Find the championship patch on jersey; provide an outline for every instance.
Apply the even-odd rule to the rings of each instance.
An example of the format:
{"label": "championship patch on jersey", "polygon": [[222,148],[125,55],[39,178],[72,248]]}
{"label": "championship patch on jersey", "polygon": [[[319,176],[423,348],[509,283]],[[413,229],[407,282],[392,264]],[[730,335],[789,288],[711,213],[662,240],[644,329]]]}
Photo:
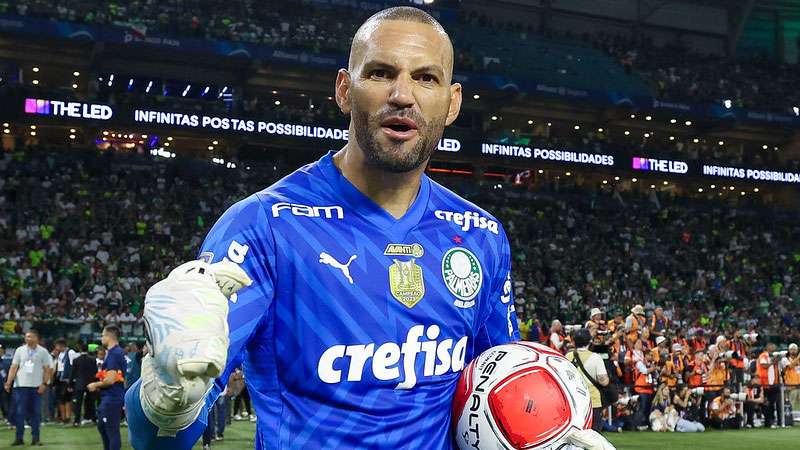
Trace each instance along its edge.
{"label": "championship patch on jersey", "polygon": [[393,297],[407,307],[412,308],[423,298],[425,291],[422,268],[414,261],[425,253],[421,245],[416,243],[411,245],[403,244],[388,244],[383,255],[392,256],[414,256],[409,260],[402,260],[393,258],[393,264],[389,266],[389,279],[390,291]]}
{"label": "championship patch on jersey", "polygon": [[442,274],[446,285],[448,289],[457,299],[454,305],[464,308],[470,307],[474,305],[473,299],[477,296],[482,284],[482,269],[480,263],[475,255],[470,251],[462,247],[456,247],[449,250],[444,254],[442,262]]}

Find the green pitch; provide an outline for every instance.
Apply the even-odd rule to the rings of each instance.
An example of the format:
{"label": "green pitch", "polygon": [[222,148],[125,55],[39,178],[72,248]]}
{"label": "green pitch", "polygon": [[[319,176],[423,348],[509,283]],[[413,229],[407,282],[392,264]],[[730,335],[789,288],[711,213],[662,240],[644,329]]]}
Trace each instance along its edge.
{"label": "green pitch", "polygon": [[[800,426],[788,429],[769,430],[711,431],[701,434],[658,433],[642,432],[627,432],[619,434],[605,434],[619,450],[757,450],[761,449],[774,450],[800,448]],[[41,437],[45,448],[64,450],[87,450],[102,449],[99,435],[96,429],[89,427],[75,429],[49,425],[42,428]],[[211,443],[214,450],[240,450],[253,448],[254,424],[247,422],[235,422],[225,431],[225,440]],[[14,437],[14,432],[3,426],[0,432],[0,449],[8,448]],[[132,450],[127,443],[127,428],[122,428],[123,450]],[[30,442],[30,431],[26,429],[25,444]],[[200,449],[199,443],[193,448]],[[19,448],[31,448],[27,446]]]}

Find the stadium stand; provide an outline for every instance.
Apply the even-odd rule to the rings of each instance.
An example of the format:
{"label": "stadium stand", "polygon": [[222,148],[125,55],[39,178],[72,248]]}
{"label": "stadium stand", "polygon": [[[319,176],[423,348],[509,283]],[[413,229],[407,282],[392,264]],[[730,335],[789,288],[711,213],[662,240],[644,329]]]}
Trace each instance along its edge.
{"label": "stadium stand", "polygon": [[[614,91],[629,95],[654,95],[663,100],[670,101],[721,103],[729,99],[735,107],[791,113],[800,102],[792,87],[800,81],[793,67],[763,59],[732,60],[716,55],[698,54],[679,42],[658,46],[645,37],[637,39],[605,33],[573,33],[538,29],[522,22],[503,22],[473,11],[458,11],[458,20],[449,26],[457,49],[457,70],[516,76],[555,86],[565,86],[575,89]],[[352,34],[369,13],[342,5],[321,7],[313,2],[305,2],[299,10],[293,1],[272,1],[269,8],[261,8],[253,1],[238,2],[234,5],[223,2],[189,1],[139,1],[99,2],[93,0],[71,1],[47,0],[43,1],[20,0],[0,2],[0,14],[50,18],[67,21],[127,28],[141,34],[181,35],[214,40],[224,40],[307,49],[315,52],[346,54]]]}

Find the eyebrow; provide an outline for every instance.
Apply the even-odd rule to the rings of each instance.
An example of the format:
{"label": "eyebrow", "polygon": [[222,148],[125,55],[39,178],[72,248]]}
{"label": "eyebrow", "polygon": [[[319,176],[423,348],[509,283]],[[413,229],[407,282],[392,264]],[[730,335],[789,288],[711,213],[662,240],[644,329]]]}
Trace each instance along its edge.
{"label": "eyebrow", "polygon": [[[442,67],[435,64],[431,64],[416,68],[411,71],[413,73],[422,73],[429,72],[433,73],[442,78],[444,77],[444,71]],[[371,61],[367,61],[363,66],[363,70],[374,69],[379,68],[388,69],[393,71],[397,70],[395,66],[389,63],[383,61],[377,60],[373,60]]]}

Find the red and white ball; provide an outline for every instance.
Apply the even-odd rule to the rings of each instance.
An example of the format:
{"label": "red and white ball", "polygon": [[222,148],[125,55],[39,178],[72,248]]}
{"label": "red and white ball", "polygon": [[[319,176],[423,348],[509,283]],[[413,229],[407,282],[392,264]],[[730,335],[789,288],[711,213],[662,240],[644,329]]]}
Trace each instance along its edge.
{"label": "red and white ball", "polygon": [[494,347],[482,353],[463,370],[457,386],[453,408],[453,419],[457,444],[461,450],[540,449],[556,449],[563,445],[565,436],[574,428],[585,429],[591,428],[592,412],[589,390],[578,369],[559,353],[545,346],[529,342],[517,342]]}

